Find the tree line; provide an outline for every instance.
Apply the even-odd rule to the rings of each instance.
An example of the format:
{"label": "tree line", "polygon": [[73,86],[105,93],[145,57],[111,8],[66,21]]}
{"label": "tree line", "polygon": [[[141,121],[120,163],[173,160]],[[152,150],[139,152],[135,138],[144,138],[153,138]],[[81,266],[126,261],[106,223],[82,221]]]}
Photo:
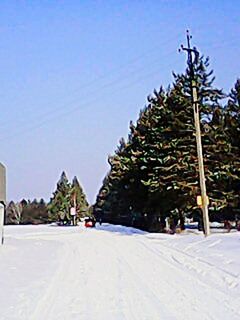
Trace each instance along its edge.
{"label": "tree line", "polygon": [[[108,157],[110,169],[103,181],[94,205],[94,212],[96,217],[100,217],[109,222],[135,226],[150,231],[164,231],[167,217],[184,227],[184,219],[188,217],[198,220],[201,215],[195,199],[200,193],[197,152],[191,91],[191,71],[188,67],[183,74],[173,74],[173,84],[166,89],[161,87],[148,97],[146,106],[141,110],[136,123],[130,122],[128,139],[121,139],[114,154]],[[238,79],[230,93],[226,94],[220,89],[214,86],[213,70],[209,70],[209,59],[201,55],[196,62],[194,68],[195,79],[198,93],[204,161],[207,191],[209,199],[209,205],[210,221],[220,221],[226,219],[234,219],[235,215],[239,214],[240,204],[240,79]]]}
{"label": "tree line", "polygon": [[[6,209],[6,224],[35,224],[57,222],[63,225],[77,224],[80,219],[85,216],[91,214],[88,203],[86,199],[86,196],[76,176],[74,177],[71,183],[69,182],[65,172],[62,172],[61,176],[57,184],[57,186],[49,202],[47,203],[42,199],[39,201],[35,199],[33,201],[24,199],[18,203],[10,201]],[[71,215],[71,208],[74,208],[75,216]]]}

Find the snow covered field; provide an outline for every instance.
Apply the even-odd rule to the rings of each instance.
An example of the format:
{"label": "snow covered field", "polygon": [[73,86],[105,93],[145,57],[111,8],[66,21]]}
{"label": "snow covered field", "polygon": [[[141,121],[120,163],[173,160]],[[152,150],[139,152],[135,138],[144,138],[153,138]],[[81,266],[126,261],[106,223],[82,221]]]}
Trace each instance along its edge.
{"label": "snow covered field", "polygon": [[105,224],[94,229],[86,229],[82,227],[26,226],[5,226],[5,245],[0,247],[0,320],[66,320],[70,319],[87,320],[149,320],[189,319],[240,320],[240,233],[233,230],[229,233],[216,233],[207,238],[195,231],[190,230],[185,234],[178,235],[150,234],[135,229]]}

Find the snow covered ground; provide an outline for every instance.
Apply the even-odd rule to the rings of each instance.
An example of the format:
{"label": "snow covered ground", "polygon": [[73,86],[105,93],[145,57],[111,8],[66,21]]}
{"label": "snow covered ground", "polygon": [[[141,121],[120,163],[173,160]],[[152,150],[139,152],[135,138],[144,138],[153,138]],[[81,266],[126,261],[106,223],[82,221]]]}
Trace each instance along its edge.
{"label": "snow covered ground", "polygon": [[183,320],[192,319],[235,320],[240,319],[240,233],[233,230],[229,233],[217,232],[206,239],[201,233],[191,230],[179,235],[150,234],[131,228],[106,224],[95,229],[87,229],[83,227],[29,226],[5,226],[5,244],[0,247],[0,320],[66,320],[70,319],[87,320]]}

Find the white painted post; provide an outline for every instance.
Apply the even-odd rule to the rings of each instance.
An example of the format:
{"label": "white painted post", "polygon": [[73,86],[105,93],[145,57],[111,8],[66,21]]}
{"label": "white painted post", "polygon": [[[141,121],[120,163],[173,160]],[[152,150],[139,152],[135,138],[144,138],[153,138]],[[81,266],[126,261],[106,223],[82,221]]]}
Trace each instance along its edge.
{"label": "white painted post", "polygon": [[4,217],[5,208],[4,206],[1,202],[0,204],[0,245],[3,244],[4,236],[3,238],[3,233]]}
{"label": "white painted post", "polygon": [[6,170],[4,166],[0,163],[0,245],[2,245],[4,240],[3,235],[4,218],[5,214],[6,198]]}
{"label": "white painted post", "polygon": [[170,230],[170,224],[169,220],[170,220],[168,216],[165,220],[166,224],[166,232],[169,232]]}

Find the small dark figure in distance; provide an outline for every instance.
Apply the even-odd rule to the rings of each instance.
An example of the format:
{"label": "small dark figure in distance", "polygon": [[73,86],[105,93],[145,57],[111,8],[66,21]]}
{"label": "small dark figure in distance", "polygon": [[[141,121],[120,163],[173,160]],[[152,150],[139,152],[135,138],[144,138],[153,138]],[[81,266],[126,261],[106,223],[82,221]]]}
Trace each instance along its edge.
{"label": "small dark figure in distance", "polygon": [[237,231],[240,231],[240,220],[236,221],[236,227]]}
{"label": "small dark figure in distance", "polygon": [[231,222],[230,224],[229,220],[224,220],[224,229],[227,229],[227,232],[230,232],[231,228]]}

